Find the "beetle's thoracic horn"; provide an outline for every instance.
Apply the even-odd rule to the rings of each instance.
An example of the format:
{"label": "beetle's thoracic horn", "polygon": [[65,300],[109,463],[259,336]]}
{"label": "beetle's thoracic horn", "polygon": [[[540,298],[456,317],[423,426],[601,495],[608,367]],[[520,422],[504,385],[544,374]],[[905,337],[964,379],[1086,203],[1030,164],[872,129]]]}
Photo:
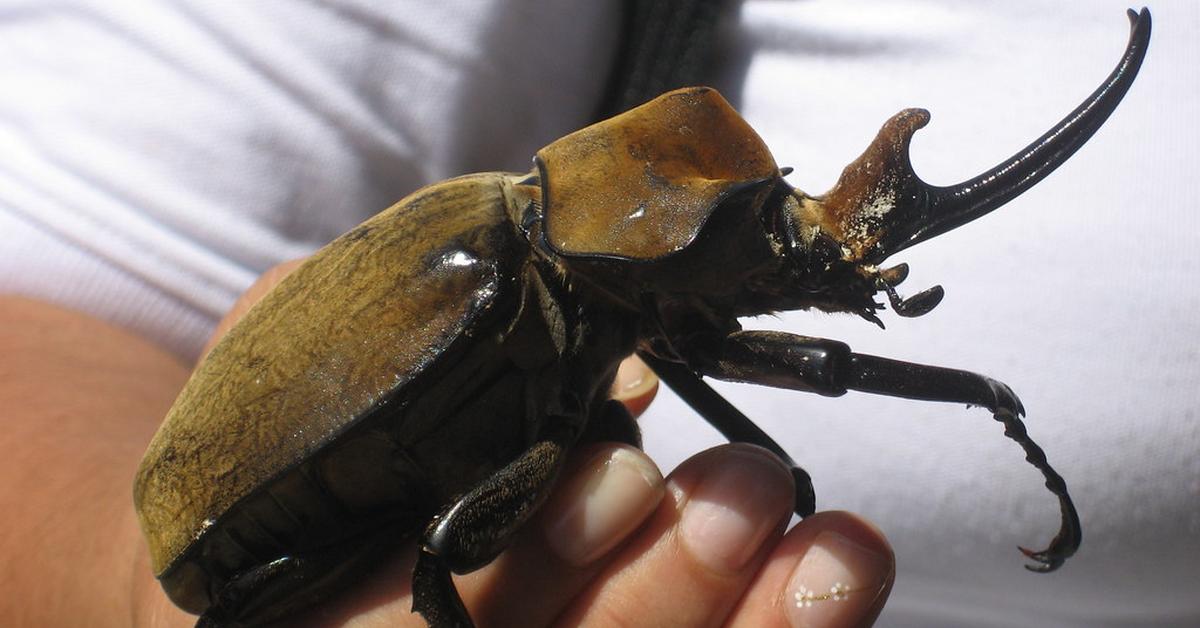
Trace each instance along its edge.
{"label": "beetle's thoracic horn", "polygon": [[909,108],[888,121],[865,153],[845,170],[837,185],[821,200],[830,216],[838,223],[856,258],[874,264],[899,251],[964,224],[995,209],[1025,191],[1061,165],[1093,135],[1114,110],[1131,85],[1145,56],[1151,31],[1151,16],[1144,7],[1140,13],[1129,10],[1131,36],[1123,57],[1104,83],[1084,102],[1039,139],[998,166],[974,178],[952,186],[941,187],[925,184],[912,170],[908,150],[912,134],[928,122],[929,112]]}

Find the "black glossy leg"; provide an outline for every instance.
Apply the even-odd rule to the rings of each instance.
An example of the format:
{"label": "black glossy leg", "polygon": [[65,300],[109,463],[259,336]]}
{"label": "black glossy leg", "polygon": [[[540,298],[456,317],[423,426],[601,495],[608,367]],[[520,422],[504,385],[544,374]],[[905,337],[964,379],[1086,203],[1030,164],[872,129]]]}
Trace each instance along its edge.
{"label": "black glossy leg", "polygon": [[573,439],[572,435],[564,434],[537,442],[518,458],[494,474],[441,512],[426,529],[414,574],[413,588],[414,602],[413,610],[421,614],[432,628],[473,626],[450,579],[450,573],[468,573],[492,561],[509,545],[517,531],[546,499],[562,466],[566,449]]}
{"label": "black glossy leg", "polygon": [[413,574],[413,611],[421,614],[429,626],[436,628],[469,628],[473,625],[451,579],[450,571],[443,561],[421,547]]}
{"label": "black glossy leg", "polygon": [[591,419],[584,433],[580,438],[580,443],[609,442],[619,442],[641,449],[641,433],[635,419],[622,402],[610,399],[603,406],[598,416]]}
{"label": "black glossy leg", "polygon": [[1063,478],[1049,465],[1042,449],[1032,441],[1020,419],[1024,410],[1019,400],[1007,385],[984,376],[966,371],[910,363],[852,352],[845,343],[778,332],[744,331],[729,335],[722,344],[717,355],[705,360],[701,367],[703,374],[732,381],[742,381],[836,396],[852,390],[903,398],[961,403],[986,407],[1005,427],[1005,434],[1022,446],[1029,462],[1043,473],[1046,487],[1059,499],[1062,520],[1059,532],[1045,550],[1033,551],[1021,548],[1023,552],[1037,563],[1026,568],[1041,572],[1054,570],[1076,551],[1081,541],[1080,523]]}
{"label": "black glossy leg", "polygon": [[213,603],[197,622],[196,628],[229,628],[241,626],[263,626],[282,620],[288,615],[330,597],[344,588],[351,575],[365,572],[375,567],[391,553],[387,550],[403,539],[396,535],[397,526],[385,525],[376,533],[318,551],[281,558],[238,575],[218,593]]}
{"label": "black glossy leg", "polygon": [[741,412],[700,379],[692,370],[681,364],[664,361],[646,353],[639,353],[639,357],[651,367],[666,384],[731,442],[744,442],[757,445],[773,452],[791,467],[796,491],[794,510],[798,516],[805,517],[815,512],[815,494],[809,474],[797,465],[782,447]]}

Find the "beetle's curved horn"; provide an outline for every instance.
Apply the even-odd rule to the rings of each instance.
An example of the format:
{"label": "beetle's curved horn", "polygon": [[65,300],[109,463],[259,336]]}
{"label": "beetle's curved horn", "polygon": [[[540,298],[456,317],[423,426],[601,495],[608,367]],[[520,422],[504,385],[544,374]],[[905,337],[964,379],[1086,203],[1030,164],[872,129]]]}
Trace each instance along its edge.
{"label": "beetle's curved horn", "polygon": [[1139,14],[1130,9],[1131,36],[1123,57],[1104,83],[1056,126],[1020,152],[989,171],[956,185],[943,187],[927,185],[914,173],[909,157],[909,144],[913,133],[929,121],[929,112],[919,109],[904,110],[888,121],[865,153],[845,170],[835,187],[820,201],[828,217],[839,225],[842,237],[857,259],[875,264],[899,251],[967,223],[995,209],[1025,191],[1061,165],[1093,135],[1114,110],[1131,85],[1145,56],[1151,31],[1151,17],[1144,7]]}

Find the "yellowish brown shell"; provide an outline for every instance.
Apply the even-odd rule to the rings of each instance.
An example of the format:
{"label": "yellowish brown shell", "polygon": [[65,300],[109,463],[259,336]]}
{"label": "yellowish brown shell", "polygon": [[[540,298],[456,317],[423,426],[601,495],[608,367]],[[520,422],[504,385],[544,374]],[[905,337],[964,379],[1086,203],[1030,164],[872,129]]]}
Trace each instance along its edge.
{"label": "yellowish brown shell", "polygon": [[155,572],[160,575],[236,502],[322,448],[434,363],[491,305],[509,272],[497,264],[517,264],[525,255],[510,248],[519,242],[507,213],[512,201],[508,175],[494,173],[457,178],[420,190],[331,243],[298,268],[247,314],[198,366],[154,438],[135,478],[135,501]]}

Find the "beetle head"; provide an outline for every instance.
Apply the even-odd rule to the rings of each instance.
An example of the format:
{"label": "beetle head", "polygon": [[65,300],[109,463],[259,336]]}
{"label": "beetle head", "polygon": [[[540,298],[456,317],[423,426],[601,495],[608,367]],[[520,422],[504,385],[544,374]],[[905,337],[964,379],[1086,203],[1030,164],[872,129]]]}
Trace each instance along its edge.
{"label": "beetle head", "polygon": [[894,288],[908,273],[904,264],[882,271],[879,266],[889,256],[976,219],[1021,194],[1062,164],[1094,134],[1116,107],[1132,83],[1144,57],[1150,34],[1150,15],[1144,8],[1140,14],[1130,11],[1131,35],[1124,55],[1109,77],[1089,98],[1040,138],[991,170],[956,185],[941,187],[927,184],[914,173],[908,153],[913,133],[928,123],[930,113],[921,109],[906,109],[887,121],[866,151],[844,170],[836,185],[826,195],[813,197],[786,186],[778,193],[770,227],[786,250],[789,279],[820,308],[856,311],[876,323],[874,293],[885,291],[896,312],[903,316],[921,316],[938,304],[944,294],[939,285],[907,299],[900,299]]}

